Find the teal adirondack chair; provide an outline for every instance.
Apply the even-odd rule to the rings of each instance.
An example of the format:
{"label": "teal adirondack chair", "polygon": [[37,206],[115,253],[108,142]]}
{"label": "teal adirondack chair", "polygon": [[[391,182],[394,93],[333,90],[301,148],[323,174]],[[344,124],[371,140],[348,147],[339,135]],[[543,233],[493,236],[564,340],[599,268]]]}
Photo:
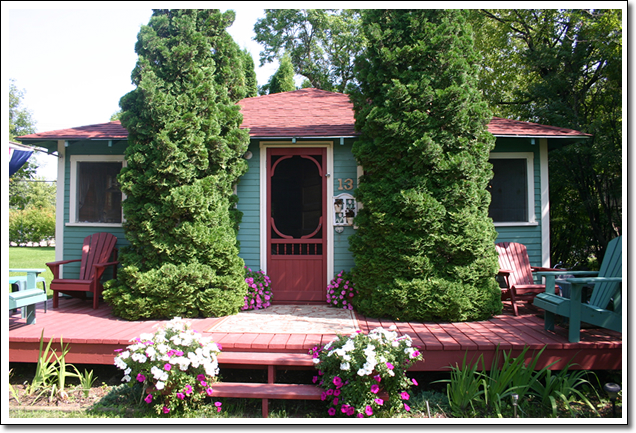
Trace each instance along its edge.
{"label": "teal adirondack chair", "polygon": [[[616,331],[622,333],[622,304],[621,300],[622,280],[622,235],[609,242],[600,270],[596,273],[584,271],[563,271],[564,274],[572,275],[576,278],[568,278],[564,281],[570,284],[570,299],[547,292],[538,294],[534,300],[534,305],[545,310],[544,323],[546,330],[554,330],[555,314],[569,318],[569,330],[568,339],[571,343],[580,341],[580,333],[581,321],[597,326]],[[582,303],[581,298],[583,286],[591,284],[595,285],[589,303]],[[555,272],[545,273],[539,272],[535,275],[546,277],[546,287],[554,287],[555,277]],[[581,275],[597,274],[593,277],[581,277]]]}

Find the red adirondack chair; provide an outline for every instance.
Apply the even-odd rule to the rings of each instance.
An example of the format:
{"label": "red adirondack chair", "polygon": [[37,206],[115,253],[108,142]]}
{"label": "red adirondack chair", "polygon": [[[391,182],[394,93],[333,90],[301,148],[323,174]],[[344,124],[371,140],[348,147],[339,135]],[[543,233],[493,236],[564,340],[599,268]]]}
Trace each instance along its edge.
{"label": "red adirondack chair", "polygon": [[[118,263],[117,258],[116,237],[109,233],[96,233],[86,237],[83,244],[82,259],[68,260],[46,263],[53,273],[53,279],[49,287],[53,292],[53,307],[57,309],[59,302],[59,293],[67,294],[73,297],[86,299],[86,292],[93,293],[93,308],[97,309],[103,287],[100,280],[107,266],[113,266],[113,278],[115,278]],[[74,262],[81,262],[78,279],[60,278],[59,266]],[[112,254],[113,260],[109,261]]]}
{"label": "red adirondack chair", "polygon": [[[533,277],[533,272],[544,271],[564,271],[561,269],[556,269],[530,266],[528,254],[525,245],[512,242],[496,243],[496,250],[499,256],[499,275],[503,277],[506,283],[506,288],[502,288],[502,300],[510,299],[515,316],[518,315],[518,311],[516,301],[520,300],[533,301],[536,295],[546,291],[544,284],[536,284]],[[555,293],[557,288],[555,285]]]}

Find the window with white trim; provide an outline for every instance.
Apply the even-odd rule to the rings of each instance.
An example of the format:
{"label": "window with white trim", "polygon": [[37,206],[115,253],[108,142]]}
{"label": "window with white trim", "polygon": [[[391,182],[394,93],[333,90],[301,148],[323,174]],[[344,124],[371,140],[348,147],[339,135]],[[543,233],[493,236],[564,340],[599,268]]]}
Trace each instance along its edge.
{"label": "window with white trim", "polygon": [[81,225],[113,225],[120,226],[123,220],[122,202],[125,197],[121,191],[116,177],[125,163],[123,155],[73,155],[71,158],[69,223]]}
{"label": "window with white trim", "polygon": [[494,175],[488,187],[492,199],[489,209],[489,215],[496,225],[515,225],[536,224],[534,205],[534,154],[530,152],[511,153],[490,153],[490,162],[493,166]]}

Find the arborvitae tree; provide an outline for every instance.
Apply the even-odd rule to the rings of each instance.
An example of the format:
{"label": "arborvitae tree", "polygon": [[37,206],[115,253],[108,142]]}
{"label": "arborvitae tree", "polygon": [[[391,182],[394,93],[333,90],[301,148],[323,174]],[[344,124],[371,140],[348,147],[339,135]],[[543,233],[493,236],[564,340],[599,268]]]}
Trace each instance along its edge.
{"label": "arborvitae tree", "polygon": [[487,130],[490,114],[476,87],[475,57],[470,26],[465,23],[464,12],[457,10],[372,10],[363,12],[363,24],[368,43],[366,55],[358,59],[357,69],[360,91],[352,96],[356,113],[356,125],[362,134],[352,150],[365,171],[356,193],[363,206],[356,219],[358,229],[350,241],[356,264],[354,271],[359,294],[355,307],[363,314],[375,317],[390,317],[402,320],[439,320],[460,321],[484,319],[501,311],[500,290],[495,280],[498,264],[494,245],[496,233],[488,214],[490,196],[486,188],[493,174],[488,159],[495,139]]}
{"label": "arborvitae tree", "polygon": [[275,73],[271,78],[269,84],[269,94],[279,93],[296,90],[294,79],[294,72],[291,60],[288,55],[284,55],[281,59],[279,67]]}
{"label": "arborvitae tree", "polygon": [[256,73],[253,59],[251,53],[247,49],[243,49],[242,53],[243,61],[243,67],[245,75],[246,93],[245,97],[253,97],[258,96],[258,90],[257,77]]}
{"label": "arborvitae tree", "polygon": [[155,10],[148,25],[141,28],[135,48],[138,55],[137,64],[132,73],[132,79],[137,88],[121,98],[122,123],[129,133],[126,154],[127,166],[122,169],[119,178],[121,189],[127,197],[123,204],[125,219],[124,227],[129,246],[122,248],[118,278],[107,283],[104,298],[111,304],[116,315],[127,319],[218,316],[236,313],[243,304],[245,292],[243,261],[238,255],[236,228],[237,211],[233,211],[233,186],[246,170],[246,163],[242,158],[249,140],[247,131],[239,129],[242,119],[237,102],[246,95],[244,70],[234,66],[241,61],[241,51],[226,30],[234,20],[234,12],[221,13],[217,10]]}

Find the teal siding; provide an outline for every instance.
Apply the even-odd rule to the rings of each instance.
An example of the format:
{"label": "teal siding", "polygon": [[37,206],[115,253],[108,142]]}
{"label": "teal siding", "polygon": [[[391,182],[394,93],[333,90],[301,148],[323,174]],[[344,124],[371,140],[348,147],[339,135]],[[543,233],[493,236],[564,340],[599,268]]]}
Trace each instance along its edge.
{"label": "teal siding", "polygon": [[[238,234],[238,240],[240,244],[240,255],[247,266],[253,269],[260,269],[260,212],[264,204],[260,202],[260,149],[258,140],[252,140],[249,146],[253,156],[248,162],[248,171],[239,181],[237,188],[239,199],[237,208],[244,213]],[[64,213],[64,234],[63,255],[64,259],[76,259],[81,257],[81,247],[84,237],[99,231],[109,232],[118,237],[118,249],[127,244],[122,227],[102,227],[68,226],[70,207],[70,155],[120,155],[124,153],[127,141],[114,142],[111,148],[106,141],[80,141],[71,143],[66,149],[65,168],[64,201],[62,209]],[[517,226],[495,227],[498,233],[497,242],[522,242],[527,247],[531,264],[538,266],[542,264],[540,163],[539,144],[531,145],[528,139],[506,139],[498,138],[493,152],[534,152],[534,195],[536,226]],[[333,139],[333,172],[331,178],[334,194],[347,193],[353,194],[357,186],[357,164],[351,152],[353,139],[346,139],[341,146],[338,139]],[[349,249],[349,237],[356,231],[351,227],[346,226],[342,234],[334,233],[334,272],[351,269],[354,265],[353,257]],[[65,274],[72,277],[80,269],[78,264],[65,265]],[[353,190],[340,189],[340,178],[344,185],[345,179],[353,179]],[[330,206],[328,217],[332,218]],[[332,203],[329,196],[328,207]]]}
{"label": "teal siding", "polygon": [[[70,142],[65,152],[65,172],[64,195],[63,211],[64,215],[63,240],[63,260],[81,259],[83,241],[86,236],[99,232],[106,232],[111,233],[118,238],[116,246],[119,249],[129,243],[125,237],[123,227],[83,226],[70,226],[66,224],[70,221],[70,186],[71,164],[70,157],[74,155],[122,155],[127,145],[127,141],[114,141],[112,147],[109,147],[107,141],[80,141],[76,142]],[[79,275],[79,263],[71,263],[63,266],[64,278],[70,278]],[[104,278],[108,279],[108,275]]]}
{"label": "teal siding", "polygon": [[254,270],[261,269],[260,260],[260,152],[258,141],[252,140],[249,146],[248,150],[252,152],[252,158],[248,160],[248,170],[246,174],[241,177],[237,186],[237,192],[239,199],[237,207],[243,214],[242,221],[239,227],[238,236],[238,240],[240,244],[240,256],[245,262],[246,266]]}
{"label": "teal siding", "polygon": [[530,152],[534,154],[534,200],[535,218],[538,225],[532,226],[515,226],[495,227],[498,234],[496,242],[515,242],[524,244],[527,249],[531,265],[536,266],[542,266],[542,242],[541,235],[542,231],[541,210],[541,183],[540,160],[540,147],[538,141],[535,145],[531,145],[529,139],[523,138],[516,139],[512,138],[497,138],[496,144],[493,153],[500,152]]}
{"label": "teal siding", "polygon": [[[334,196],[344,193],[353,194],[357,186],[357,164],[351,150],[354,139],[346,139],[343,145],[339,145],[339,140],[334,140],[333,151],[333,192]],[[352,226],[345,226],[343,233],[334,232],[334,271],[336,274],[342,270],[350,270],[354,265],[354,260],[352,254],[349,250],[349,242],[348,238],[356,231]],[[353,179],[353,189],[349,190],[344,189],[346,179]],[[328,201],[329,217],[334,218],[331,214],[331,200],[329,197]],[[341,187],[339,179],[341,179],[343,189],[338,189]]]}

